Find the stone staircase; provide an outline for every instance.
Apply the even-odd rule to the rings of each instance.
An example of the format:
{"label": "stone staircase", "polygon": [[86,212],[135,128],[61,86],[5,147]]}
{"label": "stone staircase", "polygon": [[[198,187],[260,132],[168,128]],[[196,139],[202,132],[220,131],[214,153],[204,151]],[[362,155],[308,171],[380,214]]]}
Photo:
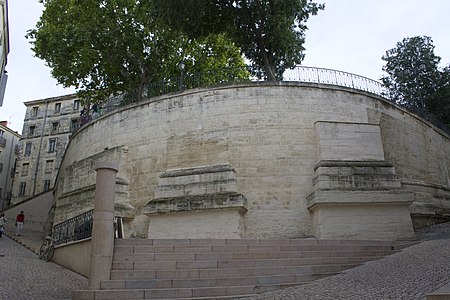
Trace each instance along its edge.
{"label": "stone staircase", "polygon": [[305,283],[328,276],[334,275],[367,262],[392,254],[409,245],[385,241],[320,240],[310,239],[286,240],[237,240],[215,239],[210,240],[117,239],[115,243],[114,256],[110,280],[102,281],[101,290],[75,291],[73,300],[128,299],[232,299]]}

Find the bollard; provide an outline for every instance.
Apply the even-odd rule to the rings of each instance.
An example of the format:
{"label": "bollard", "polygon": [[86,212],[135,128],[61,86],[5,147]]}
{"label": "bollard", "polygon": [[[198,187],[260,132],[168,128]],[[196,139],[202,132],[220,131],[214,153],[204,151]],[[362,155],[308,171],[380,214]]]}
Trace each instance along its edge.
{"label": "bollard", "polygon": [[89,272],[89,290],[98,290],[102,281],[110,279],[110,275],[113,255],[114,241],[114,211],[115,195],[116,175],[118,171],[118,164],[113,162],[102,162],[96,164],[95,169],[97,173],[96,177],[95,198],[94,203],[93,224],[91,244],[90,269]]}

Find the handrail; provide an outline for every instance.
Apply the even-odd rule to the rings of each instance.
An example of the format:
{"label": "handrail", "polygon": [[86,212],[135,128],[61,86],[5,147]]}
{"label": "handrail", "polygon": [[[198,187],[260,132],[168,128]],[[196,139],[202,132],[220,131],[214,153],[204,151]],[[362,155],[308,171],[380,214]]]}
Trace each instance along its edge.
{"label": "handrail", "polygon": [[283,81],[290,81],[301,82],[316,83],[341,86],[364,91],[375,94],[379,96],[385,96],[386,90],[382,83],[379,82],[366,77],[342,71],[332,69],[312,67],[302,66],[296,66],[295,68],[286,70],[283,76]]}
{"label": "handrail", "polygon": [[[143,101],[153,97],[165,95],[165,94],[176,93],[191,89],[209,87],[224,86],[238,83],[263,81],[262,79],[252,75],[252,69],[248,67],[230,68],[211,70],[170,78],[155,82],[151,82],[145,86],[142,98]],[[286,70],[283,75],[282,81],[313,83],[342,86],[371,93],[379,96],[386,97],[386,90],[381,83],[363,76],[341,71],[324,68],[309,67],[299,65],[294,68]],[[101,115],[113,111],[126,104],[136,102],[128,98],[127,93],[123,93],[107,100],[101,107]],[[94,118],[90,116],[89,121]]]}
{"label": "handrail", "polygon": [[53,239],[55,240],[54,244],[55,246],[73,241],[76,241],[91,237],[92,233],[93,215],[93,210],[90,210],[83,213],[53,226],[52,235]]}
{"label": "handrail", "polygon": [[[59,223],[53,226],[52,235],[53,240],[54,238],[54,245],[57,246],[66,243],[73,242],[89,238],[92,236],[93,218],[94,210],[92,209],[81,214]],[[113,222],[114,224],[115,238],[123,238],[124,234],[123,229],[122,217],[115,216]]]}
{"label": "handrail", "polygon": [[[292,69],[287,69],[282,76],[282,81],[312,83],[345,87],[366,92],[382,97],[388,101],[400,106],[430,122],[450,135],[450,129],[433,115],[426,110],[399,103],[388,97],[388,92],[385,86],[381,83],[366,77],[338,70],[298,65]],[[212,70],[165,79],[161,81],[149,83],[144,89],[142,100],[147,100],[153,97],[160,96],[167,94],[181,92],[189,89],[222,86],[240,83],[262,81],[262,79],[253,75],[252,69],[248,67],[234,68]],[[124,105],[134,102],[127,97],[127,93],[123,93],[115,97],[108,99],[102,106],[101,115],[115,110]]]}
{"label": "handrail", "polygon": [[[258,77],[250,74],[254,74],[253,70],[249,67],[244,67],[240,68],[229,68],[205,71],[192,74],[188,74],[156,82],[149,83],[142,98],[147,99],[153,96],[162,95],[194,88],[225,85],[242,82],[257,81],[263,81]],[[382,83],[362,76],[338,70],[298,65],[292,69],[286,69],[280,81],[288,81],[324,84],[342,86],[364,91],[381,96],[386,95],[386,90]]]}

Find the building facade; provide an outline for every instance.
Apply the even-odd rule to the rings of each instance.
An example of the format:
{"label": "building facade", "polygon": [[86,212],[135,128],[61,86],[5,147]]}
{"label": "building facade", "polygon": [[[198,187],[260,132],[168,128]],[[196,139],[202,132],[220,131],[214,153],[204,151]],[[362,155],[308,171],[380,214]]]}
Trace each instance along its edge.
{"label": "building facade", "polygon": [[7,207],[10,203],[12,195],[12,191],[16,166],[17,161],[19,153],[19,141],[20,135],[16,132],[7,127],[7,122],[3,120],[0,124],[0,211]]}
{"label": "building facade", "polygon": [[80,100],[73,94],[71,95],[63,96],[25,102],[26,108],[26,115],[24,121],[22,136],[20,143],[20,157],[17,167],[14,184],[13,203],[17,203],[41,193],[47,191],[53,187],[60,162],[63,156],[71,134],[79,128],[80,108]]}
{"label": "building facade", "polygon": [[9,36],[8,13],[8,0],[0,0],[0,24],[1,28],[0,33],[0,107],[3,103],[4,94],[6,86],[7,78],[8,77],[5,69],[7,62],[7,56],[9,52]]}

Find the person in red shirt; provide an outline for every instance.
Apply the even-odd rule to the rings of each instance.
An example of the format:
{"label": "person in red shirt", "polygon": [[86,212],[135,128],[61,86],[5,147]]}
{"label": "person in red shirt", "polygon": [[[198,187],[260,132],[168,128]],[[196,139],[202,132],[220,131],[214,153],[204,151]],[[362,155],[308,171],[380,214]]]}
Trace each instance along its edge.
{"label": "person in red shirt", "polygon": [[24,213],[25,212],[21,211],[20,212],[16,217],[16,236],[20,236],[20,232],[23,227],[24,222],[25,218]]}

